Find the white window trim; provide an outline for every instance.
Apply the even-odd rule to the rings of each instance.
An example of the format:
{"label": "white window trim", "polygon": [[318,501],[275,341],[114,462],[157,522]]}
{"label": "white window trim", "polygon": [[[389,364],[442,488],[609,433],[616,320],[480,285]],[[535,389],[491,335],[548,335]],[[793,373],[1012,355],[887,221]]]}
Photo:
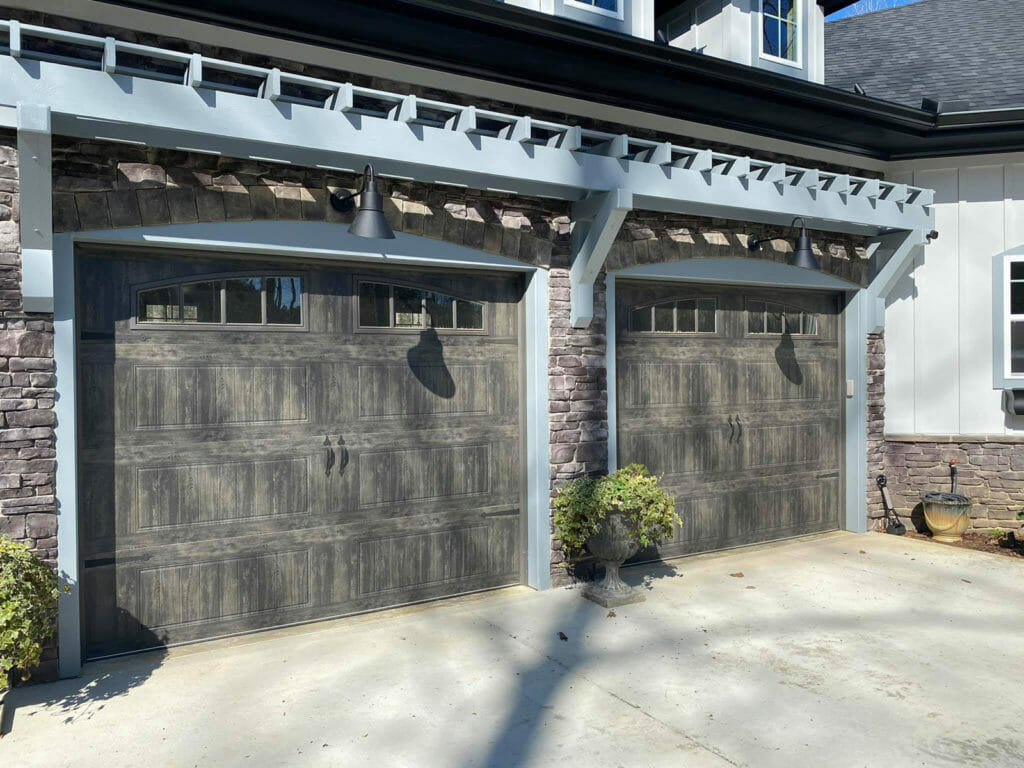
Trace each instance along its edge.
{"label": "white window trim", "polygon": [[766,53],[764,47],[764,14],[763,10],[764,0],[758,0],[758,39],[757,44],[760,59],[787,66],[797,69],[803,69],[804,49],[803,41],[804,37],[804,0],[795,0],[796,9],[797,57],[796,61]]}
{"label": "white window trim", "polygon": [[1018,373],[1013,373],[1011,364],[1012,358],[1012,323],[1016,321],[1024,321],[1024,314],[1015,315],[1010,313],[1011,303],[1011,271],[1013,263],[1024,263],[1024,255],[1014,255],[1003,258],[1002,281],[1002,293],[1003,297],[1001,317],[999,321],[1002,329],[1003,345],[1002,365],[1003,378],[1007,380],[1024,382],[1024,372]]}
{"label": "white window trim", "polygon": [[616,11],[611,11],[576,0],[562,0],[563,7],[576,9],[593,13],[622,21],[624,20],[624,7],[626,0],[616,0]]}

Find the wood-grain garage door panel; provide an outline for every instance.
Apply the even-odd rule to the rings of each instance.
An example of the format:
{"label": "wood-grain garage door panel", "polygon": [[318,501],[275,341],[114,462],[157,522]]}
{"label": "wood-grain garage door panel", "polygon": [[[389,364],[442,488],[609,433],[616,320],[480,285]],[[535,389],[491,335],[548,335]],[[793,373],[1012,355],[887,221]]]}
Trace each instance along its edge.
{"label": "wood-grain garage door panel", "polygon": [[[675,498],[684,525],[673,540],[639,555],[638,559],[705,551],[837,528],[840,510],[843,419],[840,329],[837,297],[825,294],[672,284],[618,282],[616,288],[618,463],[641,462],[658,474]],[[699,301],[704,308],[714,306],[714,325],[690,317]],[[786,323],[798,333],[769,333],[774,322]],[[646,325],[651,307],[659,314]]]}
{"label": "wood-grain garage door panel", "polygon": [[[348,271],[313,263],[286,267],[268,262],[139,254],[79,253],[80,492],[86,654],[92,657],[166,643],[184,642],[519,582],[522,564],[519,377],[520,280],[509,276],[379,270]],[[292,327],[145,323],[134,319],[139,293],[151,287],[285,273],[302,279],[301,322]],[[359,325],[359,281],[395,285],[476,303],[481,320],[473,329],[384,328]]]}

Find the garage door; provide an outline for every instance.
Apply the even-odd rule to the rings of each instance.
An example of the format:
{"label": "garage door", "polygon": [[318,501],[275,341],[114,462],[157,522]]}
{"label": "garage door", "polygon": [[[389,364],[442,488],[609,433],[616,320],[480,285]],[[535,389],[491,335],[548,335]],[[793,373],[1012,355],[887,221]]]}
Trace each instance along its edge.
{"label": "garage door", "polygon": [[837,295],[637,282],[616,284],[617,427],[618,465],[639,461],[664,478],[664,483],[675,496],[684,525],[675,539],[639,556],[644,559],[675,556],[837,529],[842,495],[843,406],[839,308]]}
{"label": "garage door", "polygon": [[82,253],[78,262],[79,306],[80,518],[85,645],[89,657],[276,626],[516,583],[521,573],[519,278],[498,275],[400,272],[304,265],[115,253]]}

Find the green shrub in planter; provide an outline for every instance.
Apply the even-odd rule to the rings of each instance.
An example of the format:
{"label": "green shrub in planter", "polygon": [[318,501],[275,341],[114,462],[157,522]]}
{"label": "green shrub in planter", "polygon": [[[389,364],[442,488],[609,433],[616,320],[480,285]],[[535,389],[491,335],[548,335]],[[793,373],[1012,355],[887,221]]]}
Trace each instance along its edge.
{"label": "green shrub in planter", "polygon": [[672,536],[676,527],[683,523],[675,512],[675,499],[660,487],[658,477],[650,473],[644,465],[631,464],[613,473],[599,478],[580,477],[558,492],[554,501],[554,522],[568,555],[578,554],[588,539],[597,534],[606,515],[611,511],[621,511],[629,514],[631,536],[642,549]]}
{"label": "green shrub in planter", "polygon": [[0,536],[0,690],[6,688],[12,670],[17,670],[25,681],[31,672],[39,663],[43,645],[54,633],[57,610],[58,585],[55,573],[23,544],[15,542],[5,536]]}

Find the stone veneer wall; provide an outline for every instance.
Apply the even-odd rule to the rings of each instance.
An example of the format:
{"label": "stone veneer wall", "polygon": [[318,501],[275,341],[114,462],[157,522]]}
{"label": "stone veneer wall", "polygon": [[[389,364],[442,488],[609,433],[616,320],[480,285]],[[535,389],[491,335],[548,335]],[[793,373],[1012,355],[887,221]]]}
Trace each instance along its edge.
{"label": "stone veneer wall", "polygon": [[[53,314],[27,314],[22,311],[20,276],[19,198],[16,135],[9,131],[0,131],[0,534],[28,544],[46,563],[56,568],[57,524],[55,496],[55,371],[53,355]],[[42,664],[35,674],[40,679],[55,679],[57,657],[55,643],[44,649]]]}
{"label": "stone veneer wall", "polygon": [[868,527],[881,527],[883,514],[881,496],[875,484],[875,477],[882,472],[886,474],[894,506],[905,522],[923,525],[919,504],[921,495],[931,491],[948,491],[950,479],[949,461],[957,460],[960,492],[973,499],[972,524],[977,529],[1018,530],[1024,528],[1024,521],[1020,517],[1024,504],[1024,440],[1004,435],[982,436],[901,436],[884,434],[884,377],[885,355],[884,336],[872,334],[869,338],[868,467]]}

